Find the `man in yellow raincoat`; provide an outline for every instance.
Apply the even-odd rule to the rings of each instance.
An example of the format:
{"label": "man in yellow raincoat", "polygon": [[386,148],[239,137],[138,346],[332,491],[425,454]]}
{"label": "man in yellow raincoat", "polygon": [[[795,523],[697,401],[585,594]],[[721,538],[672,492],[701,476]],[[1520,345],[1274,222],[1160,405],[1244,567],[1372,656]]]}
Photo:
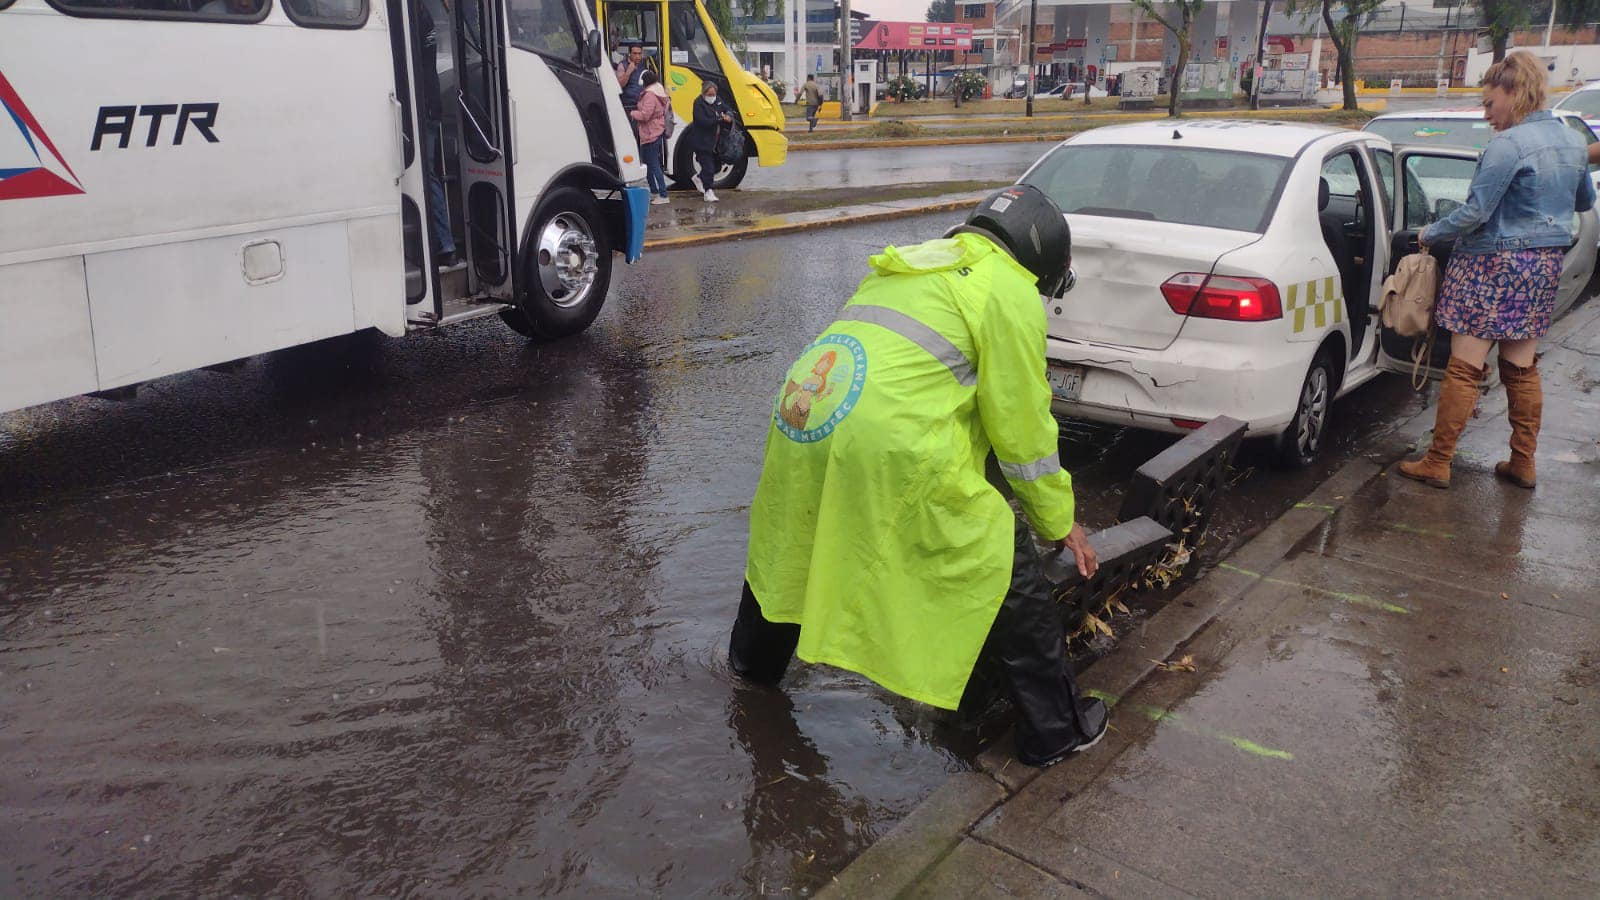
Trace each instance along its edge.
{"label": "man in yellow raincoat", "polygon": [[1019,712],[1018,755],[1026,763],[1046,766],[1099,740],[1107,722],[1105,704],[1079,695],[1065,662],[1063,623],[1030,536],[984,471],[991,451],[1032,526],[1043,537],[1068,547],[1085,577],[1098,565],[1075,514],[1071,477],[1060,465],[1044,356],[1046,328],[1041,294],[1059,298],[1070,285],[1070,234],[1060,210],[1038,189],[1020,184],[994,194],[945,238],[872,256],[870,273],[833,323],[794,362],[775,401],[760,481],[753,504],[745,589],[730,644],[730,663],[742,676],[768,684],[778,682],[793,656],[852,670],[903,696],[949,710],[959,708],[978,662],[1002,669]]}

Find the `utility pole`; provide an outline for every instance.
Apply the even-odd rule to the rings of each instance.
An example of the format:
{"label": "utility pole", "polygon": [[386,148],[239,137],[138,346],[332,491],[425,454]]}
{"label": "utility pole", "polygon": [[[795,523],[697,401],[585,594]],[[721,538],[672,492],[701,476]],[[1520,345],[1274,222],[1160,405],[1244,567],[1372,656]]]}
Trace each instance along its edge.
{"label": "utility pole", "polygon": [[1261,84],[1265,70],[1264,65],[1264,58],[1267,34],[1272,5],[1272,0],[1263,0],[1263,12],[1259,31],[1251,89],[1251,110],[1259,110],[1261,106]]}
{"label": "utility pole", "polygon": [[783,20],[784,24],[784,43],[786,62],[784,75],[792,91],[797,103],[800,99],[800,89],[801,83],[796,76],[802,69],[797,65],[798,61],[796,49],[794,13],[793,8],[793,0],[784,10]]}
{"label": "utility pole", "polygon": [[1450,17],[1452,6],[1446,6],[1446,19],[1440,34],[1440,43],[1436,65],[1435,83],[1445,78],[1444,73],[1446,38],[1449,31]]}
{"label": "utility pole", "polygon": [[840,0],[840,50],[841,70],[840,79],[842,90],[841,117],[843,121],[851,121],[854,98],[853,83],[853,68],[851,34],[851,13],[850,0]]}
{"label": "utility pole", "polygon": [[1028,49],[1028,69],[1026,77],[1026,117],[1032,118],[1034,114],[1034,74],[1035,68],[1038,0],[1030,0],[1030,7],[1029,24],[1027,37]]}
{"label": "utility pole", "polygon": [[1551,46],[1552,34],[1556,18],[1557,7],[1558,3],[1552,2],[1551,9],[1544,37],[1544,46],[1547,48]]}

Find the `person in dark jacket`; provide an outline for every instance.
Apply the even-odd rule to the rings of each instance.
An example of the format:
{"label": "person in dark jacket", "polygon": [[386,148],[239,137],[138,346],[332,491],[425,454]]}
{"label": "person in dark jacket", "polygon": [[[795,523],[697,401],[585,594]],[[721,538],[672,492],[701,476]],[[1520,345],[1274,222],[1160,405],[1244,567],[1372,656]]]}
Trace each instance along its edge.
{"label": "person in dark jacket", "polygon": [[732,124],[734,118],[717,95],[718,90],[716,82],[707,81],[693,106],[692,120],[684,136],[698,166],[705,202],[717,202],[717,198],[713,191],[714,179],[719,167],[716,155],[716,146],[719,127]]}

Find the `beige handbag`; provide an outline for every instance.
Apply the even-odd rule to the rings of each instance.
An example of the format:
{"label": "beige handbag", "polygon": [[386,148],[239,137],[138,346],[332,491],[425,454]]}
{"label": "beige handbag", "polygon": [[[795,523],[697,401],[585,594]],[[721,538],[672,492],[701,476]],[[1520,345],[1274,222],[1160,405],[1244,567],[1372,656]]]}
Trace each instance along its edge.
{"label": "beige handbag", "polygon": [[1402,258],[1393,273],[1384,282],[1379,304],[1381,325],[1404,337],[1413,338],[1413,386],[1420,390],[1426,378],[1420,378],[1423,361],[1431,357],[1433,340],[1433,313],[1441,279],[1438,263],[1429,252],[1416,252]]}

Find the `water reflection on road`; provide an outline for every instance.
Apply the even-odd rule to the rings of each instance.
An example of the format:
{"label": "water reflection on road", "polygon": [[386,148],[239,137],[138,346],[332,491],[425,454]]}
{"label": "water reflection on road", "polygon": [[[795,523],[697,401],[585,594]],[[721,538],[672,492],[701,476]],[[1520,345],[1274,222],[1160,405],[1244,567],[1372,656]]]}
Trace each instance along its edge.
{"label": "water reflection on road", "polygon": [[[746,519],[776,377],[855,286],[871,249],[939,234],[948,223],[938,217],[657,255],[620,275],[614,301],[589,335],[553,346],[528,347],[492,320],[399,341],[363,336],[261,358],[231,378],[203,372],[161,381],[126,406],[81,399],[0,418],[0,761],[0,848],[6,893],[581,893],[750,894],[815,888],[891,825],[977,749],[921,709],[834,670],[798,666],[780,693],[741,686],[726,673],[723,646],[742,574]],[[1091,522],[1109,522],[1125,474],[1168,439],[1073,426],[1064,444]],[[1246,535],[1309,483],[1309,474],[1243,497],[1221,534]],[[1385,417],[1408,401],[1374,394]]]}

